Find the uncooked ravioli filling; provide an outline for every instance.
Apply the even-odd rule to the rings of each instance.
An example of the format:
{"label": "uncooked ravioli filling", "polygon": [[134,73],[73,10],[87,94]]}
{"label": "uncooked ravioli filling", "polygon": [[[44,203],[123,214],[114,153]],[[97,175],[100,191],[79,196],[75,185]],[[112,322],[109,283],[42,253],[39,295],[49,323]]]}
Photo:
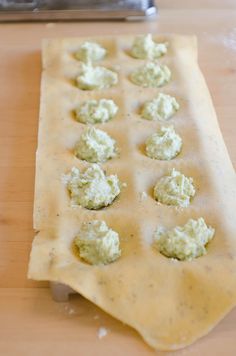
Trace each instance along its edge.
{"label": "uncooked ravioli filling", "polygon": [[75,111],[76,119],[78,121],[82,123],[89,124],[105,123],[106,122],[110,120],[116,115],[118,111],[118,107],[113,100],[107,99],[102,99],[98,100],[92,99],[81,103]]}
{"label": "uncooked ravioli filling", "polygon": [[94,42],[86,41],[80,46],[78,50],[75,54],[75,57],[79,60],[84,62],[87,63],[100,60],[104,58],[106,54],[106,49],[102,47],[98,44]]}
{"label": "uncooked ravioli filling", "polygon": [[154,246],[164,255],[168,257],[175,258],[181,260],[191,260],[207,253],[206,246],[212,239],[214,235],[215,230],[211,226],[207,226],[203,218],[196,219],[198,220],[190,219],[185,225],[181,226],[177,226],[169,230],[162,227],[158,227],[154,235]]}
{"label": "uncooked ravioli filling", "polygon": [[70,173],[63,178],[63,180],[67,185],[72,201],[72,206],[80,205],[81,206],[88,209],[98,209],[110,205],[113,201],[120,193],[121,189],[120,188],[121,185],[117,175],[106,176],[104,172],[101,167],[97,164],[92,164],[84,173],[80,172],[79,168],[73,167]]}
{"label": "uncooked ravioli filling", "polygon": [[136,37],[132,46],[131,50],[131,54],[134,58],[143,59],[148,59],[153,60],[158,58],[165,54],[166,54],[168,45],[167,43],[157,43],[153,41],[151,33],[146,35],[141,35]]}
{"label": "uncooked ravioli filling", "polygon": [[80,257],[84,260],[90,264],[95,265],[108,264],[115,261],[121,254],[119,243],[119,236],[117,232],[108,227],[105,221],[93,220],[94,221],[85,222],[83,223],[79,232],[74,241],[75,246],[78,248]]}
{"label": "uncooked ravioli filling", "polygon": [[175,98],[169,95],[163,93],[159,93],[157,97],[152,100],[145,103],[142,109],[141,114],[142,117],[148,120],[167,120],[171,118],[179,109],[180,105],[179,104]]}
{"label": "uncooked ravioli filling", "polygon": [[171,76],[171,72],[169,68],[165,65],[160,65],[154,62],[149,62],[144,65],[140,67],[133,71],[130,78],[133,83],[140,86],[145,87],[160,87],[166,84],[170,81]]}
{"label": "uncooked ravioli filling", "polygon": [[118,77],[117,73],[111,70],[101,66],[94,67],[90,64],[82,64],[80,73],[76,79],[77,85],[80,89],[84,90],[103,89],[109,88],[115,85],[118,81]]}
{"label": "uncooked ravioli filling", "polygon": [[77,144],[74,152],[77,157],[83,160],[94,163],[104,162],[111,158],[115,157],[116,153],[116,143],[114,139],[110,137],[107,133],[101,130],[97,129],[93,127],[87,127],[84,131],[80,137],[80,139]]}
{"label": "uncooked ravioli filling", "polygon": [[173,126],[166,127],[162,126],[158,131],[147,138],[146,145],[146,154],[151,158],[161,160],[170,160],[176,157],[180,151],[182,146],[182,140],[180,136],[176,133]]}
{"label": "uncooked ravioli filling", "polygon": [[173,168],[170,175],[162,177],[163,178],[159,179],[154,188],[154,198],[161,203],[168,205],[172,205],[182,207],[186,207],[190,204],[190,200],[195,194],[195,189],[193,183],[193,179],[188,177],[174,169]]}

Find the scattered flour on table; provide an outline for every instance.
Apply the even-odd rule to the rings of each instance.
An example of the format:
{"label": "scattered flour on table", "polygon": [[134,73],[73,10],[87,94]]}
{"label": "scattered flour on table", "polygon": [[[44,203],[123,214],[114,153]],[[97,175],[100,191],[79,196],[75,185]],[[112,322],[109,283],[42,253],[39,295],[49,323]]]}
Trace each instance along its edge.
{"label": "scattered flour on table", "polygon": [[233,28],[226,36],[222,36],[221,39],[225,47],[226,47],[232,50],[236,51],[236,28]]}
{"label": "scattered flour on table", "polygon": [[236,51],[236,27],[227,31],[227,32],[215,35],[212,35],[206,32],[203,32],[204,37],[206,37],[212,42],[219,43],[217,44],[222,44],[224,47],[233,51]]}
{"label": "scattered flour on table", "polygon": [[68,304],[66,304],[64,308],[66,312],[70,315],[75,315],[76,314],[76,310]]}

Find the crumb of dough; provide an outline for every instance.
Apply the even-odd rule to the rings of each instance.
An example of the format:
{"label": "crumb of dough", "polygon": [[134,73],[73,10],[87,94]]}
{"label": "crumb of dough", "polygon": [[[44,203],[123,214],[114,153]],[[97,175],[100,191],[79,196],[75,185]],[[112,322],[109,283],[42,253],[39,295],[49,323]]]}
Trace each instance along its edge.
{"label": "crumb of dough", "polygon": [[98,338],[100,339],[106,336],[107,336],[108,330],[106,328],[102,327],[100,327],[98,331]]}
{"label": "crumb of dough", "polygon": [[176,99],[173,97],[169,95],[163,93],[159,93],[157,97],[152,100],[145,103],[142,109],[141,116],[146,119],[149,120],[167,120],[169,119],[179,110],[180,106]]}
{"label": "crumb of dough", "polygon": [[79,122],[87,124],[91,124],[104,123],[110,120],[116,115],[118,111],[118,107],[113,100],[107,99],[103,99],[97,100],[91,99],[93,100],[88,100],[80,104],[76,110],[75,111],[76,118]]}
{"label": "crumb of dough", "polygon": [[172,229],[168,230],[162,227],[158,227],[154,235],[154,246],[164,255],[173,259],[184,260],[191,260],[206,254],[206,246],[212,239],[214,235],[215,231],[211,226],[207,226],[203,218],[202,217],[196,220],[190,218],[185,225],[181,226],[177,226]]}
{"label": "crumb of dough", "polygon": [[165,65],[160,65],[154,62],[149,62],[144,65],[134,70],[131,75],[131,81],[135,84],[144,87],[152,87],[154,88],[161,87],[169,82],[171,77],[171,72],[169,68]]}
{"label": "crumb of dough", "polygon": [[76,59],[77,59],[86,63],[92,62],[94,61],[98,61],[104,58],[107,52],[105,48],[94,42],[85,41],[81,46],[80,46],[78,50],[75,54]]}
{"label": "crumb of dough", "polygon": [[181,207],[186,207],[190,204],[190,200],[195,194],[195,189],[193,183],[193,179],[185,176],[185,175],[179,172],[173,169],[170,175],[162,177],[163,178],[159,179],[154,188],[154,198],[161,203],[168,205],[173,205]]}
{"label": "crumb of dough", "polygon": [[79,158],[86,161],[94,163],[104,162],[116,156],[116,141],[110,137],[107,133],[101,130],[97,129],[93,127],[89,127],[84,130],[75,148],[74,154]]}
{"label": "crumb of dough", "polygon": [[166,127],[162,126],[158,131],[147,138],[146,143],[146,152],[147,156],[154,159],[163,160],[170,160],[174,158],[178,155],[181,150],[182,146],[182,140],[180,136],[176,133],[173,126]]}
{"label": "crumb of dough", "polygon": [[140,201],[142,201],[146,199],[147,198],[147,194],[144,190],[143,192],[140,192],[139,195]]}
{"label": "crumb of dough", "polygon": [[97,164],[92,164],[82,173],[77,167],[73,167],[70,173],[63,178],[63,181],[67,183],[67,187],[70,193],[72,201],[72,206],[79,205],[88,209],[98,209],[110,205],[116,197],[120,194],[121,190],[121,184],[117,176],[118,175],[113,175],[107,176],[100,166]]}
{"label": "crumb of dough", "polygon": [[108,264],[115,261],[120,257],[121,253],[119,242],[119,234],[108,227],[105,221],[95,220],[87,222],[83,223],[81,228],[79,232],[74,241],[75,244],[79,251],[80,257],[87,262],[92,265],[101,265]]}
{"label": "crumb of dough", "polygon": [[109,88],[115,85],[118,81],[118,77],[117,73],[104,67],[100,66],[93,67],[91,64],[82,64],[81,71],[79,75],[78,75],[76,79],[77,85],[80,89],[84,90],[103,89]]}
{"label": "crumb of dough", "polygon": [[135,58],[142,59],[146,59],[153,60],[158,58],[162,56],[167,53],[167,51],[168,43],[158,43],[154,41],[153,41],[151,33],[146,35],[141,35],[136,37],[133,43],[131,50],[131,55]]}

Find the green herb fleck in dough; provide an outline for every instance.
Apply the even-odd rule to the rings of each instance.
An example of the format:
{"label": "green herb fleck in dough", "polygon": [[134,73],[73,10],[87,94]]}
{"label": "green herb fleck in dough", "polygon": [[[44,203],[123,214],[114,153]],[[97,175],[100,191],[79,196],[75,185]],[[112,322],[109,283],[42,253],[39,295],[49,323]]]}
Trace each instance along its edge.
{"label": "green herb fleck in dough", "polygon": [[172,169],[171,175],[162,177],[156,184],[154,188],[154,198],[161,203],[168,205],[172,205],[182,207],[187,207],[190,203],[190,198],[195,195],[195,189],[193,183],[193,179],[187,177],[174,169]]}
{"label": "green herb fleck in dough", "polygon": [[152,100],[145,103],[142,110],[141,115],[144,118],[148,120],[167,120],[171,118],[179,109],[179,105],[175,98],[169,95],[163,93],[159,93],[157,97]]}
{"label": "green herb fleck in dough", "polygon": [[212,239],[214,235],[215,231],[211,226],[207,226],[203,218],[196,219],[198,220],[189,219],[187,223],[183,226],[177,226],[172,229],[168,230],[162,227],[158,227],[154,235],[154,246],[164,255],[171,258],[175,258],[181,260],[191,260],[200,256],[206,254],[206,246]]}
{"label": "green herb fleck in dough", "polygon": [[77,236],[74,241],[75,244],[79,250],[80,257],[90,264],[95,265],[108,264],[115,261],[120,257],[121,253],[119,242],[119,234],[108,227],[105,221],[94,220],[92,221],[83,223],[81,228]]}
{"label": "green herb fleck in dough", "polygon": [[169,82],[171,77],[171,72],[169,68],[165,65],[160,65],[154,62],[149,62],[144,65],[140,67],[133,71],[131,75],[131,81],[135,84],[144,87],[152,87],[154,88],[161,87]]}
{"label": "green herb fleck in dough", "polygon": [[170,160],[174,158],[178,155],[181,150],[182,144],[182,140],[180,136],[176,133],[173,126],[166,127],[162,126],[158,131],[147,138],[146,145],[146,154],[151,158],[161,160]]}
{"label": "green herb fleck in dough", "polygon": [[88,100],[80,104],[78,108],[77,108],[75,112],[77,121],[87,124],[91,124],[104,123],[110,120],[116,115],[118,111],[118,107],[117,106],[114,102],[113,100],[105,99],[96,100],[92,99],[93,100]]}
{"label": "green herb fleck in dough", "polygon": [[75,155],[79,158],[86,161],[94,163],[104,162],[116,156],[116,144],[115,140],[110,137],[107,133],[101,130],[97,129],[93,127],[87,127],[84,131],[80,137],[80,139],[75,148]]}
{"label": "green herb fleck in dough", "polygon": [[71,173],[64,178],[64,180],[67,184],[67,187],[70,193],[73,205],[80,205],[85,208],[90,209],[98,209],[110,205],[116,197],[120,194],[121,188],[121,184],[117,176],[118,175],[114,175],[106,176],[104,172],[98,164],[91,164],[85,172],[81,173],[79,169],[75,167],[72,168]]}

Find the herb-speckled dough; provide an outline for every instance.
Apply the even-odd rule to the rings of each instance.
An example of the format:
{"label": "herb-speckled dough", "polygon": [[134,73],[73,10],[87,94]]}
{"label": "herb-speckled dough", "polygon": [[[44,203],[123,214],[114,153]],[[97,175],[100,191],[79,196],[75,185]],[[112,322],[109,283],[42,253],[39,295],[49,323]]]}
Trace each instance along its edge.
{"label": "herb-speckled dough", "polygon": [[[76,38],[46,40],[43,49],[43,69],[36,174],[34,213],[34,227],[37,232],[32,247],[28,276],[33,279],[55,281],[66,284],[115,318],[135,329],[152,348],[160,350],[177,350],[189,345],[208,333],[236,304],[236,241],[235,237],[236,225],[235,213],[236,203],[235,173],[223,142],[210,96],[197,62],[197,45],[195,37],[168,35],[164,37],[169,44],[167,54],[158,61],[169,66],[174,76],[168,85],[168,93],[180,99],[181,107],[177,119],[173,115],[172,123],[183,141],[183,154],[172,161],[157,161],[144,156],[140,149],[148,136],[156,131],[158,123],[143,120],[134,112],[142,103],[158,95],[159,89],[132,85],[129,73],[144,62],[127,55],[136,35],[88,39],[108,49],[103,65],[112,68],[121,67],[117,70],[120,79],[115,86],[99,91],[81,91],[71,84],[71,79],[75,77],[80,64],[71,56],[86,39]],[[60,176],[70,171],[72,166],[78,167],[80,172],[84,172],[88,164],[77,159],[70,150],[84,127],[72,118],[71,111],[80,103],[88,100],[113,99],[121,109],[119,117],[98,127],[116,138],[121,150],[121,158],[109,160],[101,165],[108,175],[116,173],[121,181],[127,182],[127,187],[115,202],[100,210],[89,210],[72,203],[68,191]],[[196,220],[202,216],[208,227],[212,226],[215,230],[214,237],[206,247],[208,253],[192,260],[181,261],[166,257],[153,247],[153,234],[158,226],[162,226],[168,231],[177,226],[184,226],[189,219]],[[120,236],[121,256],[111,264],[92,266],[74,255],[71,247],[83,221],[102,220]],[[197,193],[186,208],[158,203],[153,198],[152,189],[158,179],[168,173],[174,167],[188,177],[194,177]],[[138,354],[141,346],[130,332],[123,353],[129,348]],[[212,346],[217,333],[195,345],[192,350],[202,349],[202,344]],[[116,348],[116,331],[109,335],[113,340]],[[155,41],[163,41],[162,35],[156,34]],[[76,318],[67,320],[76,328]],[[146,199],[139,198],[143,191],[147,193]],[[121,325],[122,333],[127,332]]]}

